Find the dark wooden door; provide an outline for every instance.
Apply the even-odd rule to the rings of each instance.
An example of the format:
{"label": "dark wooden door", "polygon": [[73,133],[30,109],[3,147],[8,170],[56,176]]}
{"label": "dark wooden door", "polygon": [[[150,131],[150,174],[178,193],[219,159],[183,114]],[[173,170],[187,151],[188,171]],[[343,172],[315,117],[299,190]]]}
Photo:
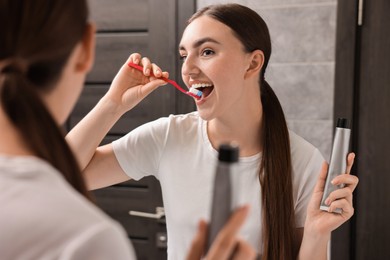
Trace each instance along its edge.
{"label": "dark wooden door", "polygon": [[[178,41],[184,28],[185,21],[195,10],[194,0],[177,1],[173,0],[117,0],[113,1],[99,0],[89,0],[91,16],[97,25],[97,46],[95,64],[92,70],[87,77],[86,85],[80,99],[67,122],[70,129],[83,118],[106,92],[113,78],[120,67],[131,53],[138,52],[152,59],[164,69],[170,72],[170,78],[175,79],[179,82]],[[166,259],[166,245],[167,241],[165,219],[162,215],[163,207],[160,185],[154,177],[148,177],[137,182],[131,181],[94,191],[98,205],[113,218],[120,222],[126,230],[131,241],[135,248],[138,259]],[[111,142],[127,133],[139,125],[169,114],[184,113],[194,110],[195,106],[192,100],[179,92],[173,87],[167,86],[154,92],[135,108],[124,115],[109,132],[102,143]],[[131,215],[130,210],[136,212]]]}
{"label": "dark wooden door", "polygon": [[358,176],[360,180],[355,197],[355,215],[351,221],[333,234],[332,239],[332,260],[359,259],[390,259],[390,249],[389,245],[390,237],[390,166],[389,162],[390,140],[390,20],[390,0],[364,1],[360,0],[361,15],[359,15],[359,1],[339,1],[336,70],[335,109],[335,116],[342,114],[353,118],[353,150],[357,152],[356,164],[353,170]]}

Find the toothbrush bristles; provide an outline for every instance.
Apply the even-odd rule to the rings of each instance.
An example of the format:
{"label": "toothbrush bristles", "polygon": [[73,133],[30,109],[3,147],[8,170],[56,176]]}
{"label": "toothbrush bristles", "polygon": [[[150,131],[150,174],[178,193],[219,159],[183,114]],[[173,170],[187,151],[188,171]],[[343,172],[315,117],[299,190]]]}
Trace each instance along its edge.
{"label": "toothbrush bristles", "polygon": [[193,97],[195,97],[195,98],[199,99],[201,98],[203,93],[201,93],[203,92],[194,88],[190,88],[188,92],[187,93]]}

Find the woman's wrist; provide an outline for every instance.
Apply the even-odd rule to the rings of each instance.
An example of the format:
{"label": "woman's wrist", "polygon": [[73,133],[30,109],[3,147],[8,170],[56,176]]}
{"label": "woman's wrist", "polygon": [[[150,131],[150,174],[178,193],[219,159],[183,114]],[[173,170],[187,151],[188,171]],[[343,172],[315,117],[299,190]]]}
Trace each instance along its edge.
{"label": "woman's wrist", "polygon": [[104,95],[100,100],[97,105],[104,113],[104,114],[108,115],[113,118],[116,122],[126,111],[126,109],[122,107],[121,102],[117,101],[114,100],[107,95]]}
{"label": "woman's wrist", "polygon": [[327,233],[321,232],[317,232],[304,229],[303,240],[307,240],[317,244],[318,243],[322,243],[327,244],[330,239],[331,235],[331,233],[325,232]]}
{"label": "woman's wrist", "polygon": [[305,228],[301,245],[299,252],[299,255],[298,260],[313,259],[327,259],[327,249],[329,241],[330,241],[331,233],[323,233],[308,229],[305,226]]}

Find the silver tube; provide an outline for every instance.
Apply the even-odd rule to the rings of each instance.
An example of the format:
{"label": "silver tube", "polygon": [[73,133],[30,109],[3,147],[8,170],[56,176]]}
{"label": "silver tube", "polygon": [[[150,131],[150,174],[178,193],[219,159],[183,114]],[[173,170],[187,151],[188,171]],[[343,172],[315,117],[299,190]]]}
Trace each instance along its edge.
{"label": "silver tube", "polygon": [[[323,195],[320,206],[320,210],[328,211],[330,207],[325,204],[325,201],[332,192],[336,190],[344,187],[344,185],[334,185],[330,182],[338,175],[346,173],[347,167],[347,156],[349,151],[349,147],[351,130],[347,126],[347,120],[343,118],[339,118],[338,120],[334,138],[328,170],[325,187]],[[333,212],[341,214],[342,210],[338,208]]]}
{"label": "silver tube", "polygon": [[219,232],[223,227],[230,217],[232,210],[232,194],[231,177],[237,169],[238,159],[239,150],[237,146],[233,146],[228,144],[224,144],[219,147],[219,156],[217,166],[215,172],[214,186],[212,202],[211,215],[208,234],[207,243],[207,251],[210,249],[211,245]]}

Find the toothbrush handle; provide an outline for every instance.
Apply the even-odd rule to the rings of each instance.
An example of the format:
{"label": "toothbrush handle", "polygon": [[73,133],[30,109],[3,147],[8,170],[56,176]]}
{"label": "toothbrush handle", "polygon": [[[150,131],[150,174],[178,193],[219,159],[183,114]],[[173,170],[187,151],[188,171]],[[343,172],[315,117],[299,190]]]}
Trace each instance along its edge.
{"label": "toothbrush handle", "polygon": [[[166,78],[160,78],[162,79],[168,83],[172,85],[180,91],[182,91],[181,92],[193,97],[195,97],[197,96],[193,94],[187,91],[186,91],[179,86],[176,82],[170,79]],[[137,64],[130,62],[129,61],[128,66],[136,69],[140,71],[143,71],[143,67]],[[153,71],[152,74],[154,77]]]}

